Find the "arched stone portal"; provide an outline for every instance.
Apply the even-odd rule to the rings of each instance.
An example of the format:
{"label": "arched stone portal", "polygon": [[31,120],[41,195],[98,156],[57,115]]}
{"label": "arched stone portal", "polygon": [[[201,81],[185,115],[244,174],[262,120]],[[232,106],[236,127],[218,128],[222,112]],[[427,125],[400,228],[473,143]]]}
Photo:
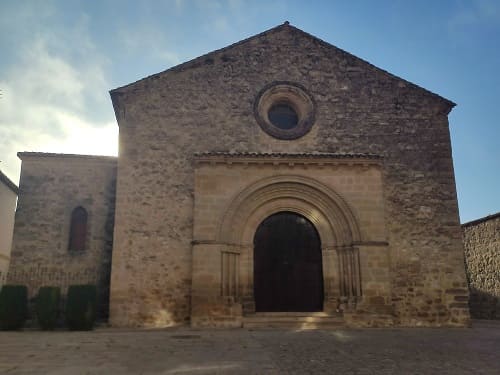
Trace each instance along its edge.
{"label": "arched stone portal", "polygon": [[[194,217],[192,251],[191,325],[196,326],[241,326],[244,317],[249,317],[262,308],[256,305],[255,287],[259,288],[256,278],[254,239],[260,224],[277,213],[285,212],[301,217],[313,226],[319,238],[320,258],[318,275],[322,275],[323,292],[316,307],[287,306],[284,310],[319,310],[329,313],[339,311],[380,311],[379,306],[386,308],[390,302],[389,268],[384,215],[380,161],[372,158],[338,156],[334,155],[305,158],[301,155],[251,155],[209,154],[196,156],[195,163]],[[283,310],[277,306],[263,310]]]}
{"label": "arched stone portal", "polygon": [[256,312],[277,311],[323,311],[323,285],[321,243],[317,232],[313,224],[303,216],[292,212],[278,212],[265,219],[258,227],[254,239],[254,292]]}
{"label": "arched stone portal", "polygon": [[[324,303],[323,307],[325,311],[334,311],[343,306],[354,305],[361,294],[361,286],[359,260],[359,254],[354,244],[360,242],[362,235],[359,229],[358,222],[352,210],[341,196],[314,179],[290,175],[283,175],[263,179],[245,189],[232,201],[219,225],[219,234],[217,242],[230,244],[228,251],[239,254],[241,274],[239,278],[238,297],[242,300],[244,313],[251,313],[256,311],[254,291],[254,248],[253,239],[259,225],[268,217],[279,212],[290,212],[301,215],[313,224],[319,235],[321,244]],[[225,268],[222,263],[222,282],[230,278],[223,276],[234,272]]]}

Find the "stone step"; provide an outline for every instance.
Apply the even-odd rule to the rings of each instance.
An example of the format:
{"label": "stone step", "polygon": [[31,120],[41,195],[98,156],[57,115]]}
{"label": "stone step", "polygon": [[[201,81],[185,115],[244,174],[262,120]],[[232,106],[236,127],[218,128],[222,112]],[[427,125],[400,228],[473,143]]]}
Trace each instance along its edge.
{"label": "stone step", "polygon": [[249,314],[243,317],[243,328],[276,328],[299,329],[332,329],[345,327],[345,323],[342,314],[330,314],[322,312],[267,312],[261,313]]}

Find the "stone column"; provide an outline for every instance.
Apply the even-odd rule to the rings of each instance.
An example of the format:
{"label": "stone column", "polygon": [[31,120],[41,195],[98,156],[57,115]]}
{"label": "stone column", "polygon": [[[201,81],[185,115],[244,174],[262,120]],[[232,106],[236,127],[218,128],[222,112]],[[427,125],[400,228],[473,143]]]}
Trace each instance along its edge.
{"label": "stone column", "polygon": [[359,256],[359,252],[358,248],[351,246],[340,246],[335,249],[338,257],[339,271],[340,308],[342,310],[351,311],[355,309],[358,301],[361,296],[361,273]]}
{"label": "stone column", "polygon": [[254,285],[253,278],[253,245],[248,244],[240,246],[241,258],[240,269],[241,295],[241,301],[243,306],[243,310],[244,314],[249,314],[255,312]]}
{"label": "stone column", "polygon": [[332,313],[337,311],[339,303],[340,292],[339,278],[338,255],[334,246],[326,246],[322,248],[323,284],[324,282],[324,311],[327,312]]}

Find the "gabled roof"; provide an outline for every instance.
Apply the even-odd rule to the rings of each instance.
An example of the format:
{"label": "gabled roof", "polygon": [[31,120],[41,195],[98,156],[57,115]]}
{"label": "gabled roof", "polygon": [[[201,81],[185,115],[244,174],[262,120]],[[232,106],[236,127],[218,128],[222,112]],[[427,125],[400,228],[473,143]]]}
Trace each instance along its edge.
{"label": "gabled roof", "polygon": [[0,169],[0,182],[4,183],[5,185],[17,195],[18,193],[18,188]]}
{"label": "gabled roof", "polygon": [[170,72],[186,70],[198,66],[201,62],[206,60],[217,54],[227,51],[237,46],[248,43],[265,35],[286,31],[291,32],[297,32],[310,39],[328,48],[330,48],[357,60],[391,77],[401,81],[409,86],[422,91],[428,95],[447,104],[450,110],[457,104],[439,95],[390,73],[362,59],[302,30],[291,25],[287,21],[282,24],[265,31],[222,48],[208,53],[160,72],[144,78],[132,83],[116,88],[110,91],[111,95],[127,91],[130,88],[143,81],[155,79],[162,75],[167,74]]}

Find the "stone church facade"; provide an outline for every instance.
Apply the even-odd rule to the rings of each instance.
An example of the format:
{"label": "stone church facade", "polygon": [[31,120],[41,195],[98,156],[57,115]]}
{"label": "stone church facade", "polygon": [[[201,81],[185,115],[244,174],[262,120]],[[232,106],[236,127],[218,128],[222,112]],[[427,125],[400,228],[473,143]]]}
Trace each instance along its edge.
{"label": "stone church facade", "polygon": [[237,327],[302,313],[303,319],[334,318],[353,326],[393,325],[414,326],[467,325],[469,317],[467,289],[447,115],[454,106],[452,102],[395,76],[286,23],[268,31],[110,92],[119,128],[119,158],[20,152],[23,161],[9,282],[29,284],[32,296],[40,285],[90,283],[98,284],[102,311],[113,326],[163,327],[178,324]]}

